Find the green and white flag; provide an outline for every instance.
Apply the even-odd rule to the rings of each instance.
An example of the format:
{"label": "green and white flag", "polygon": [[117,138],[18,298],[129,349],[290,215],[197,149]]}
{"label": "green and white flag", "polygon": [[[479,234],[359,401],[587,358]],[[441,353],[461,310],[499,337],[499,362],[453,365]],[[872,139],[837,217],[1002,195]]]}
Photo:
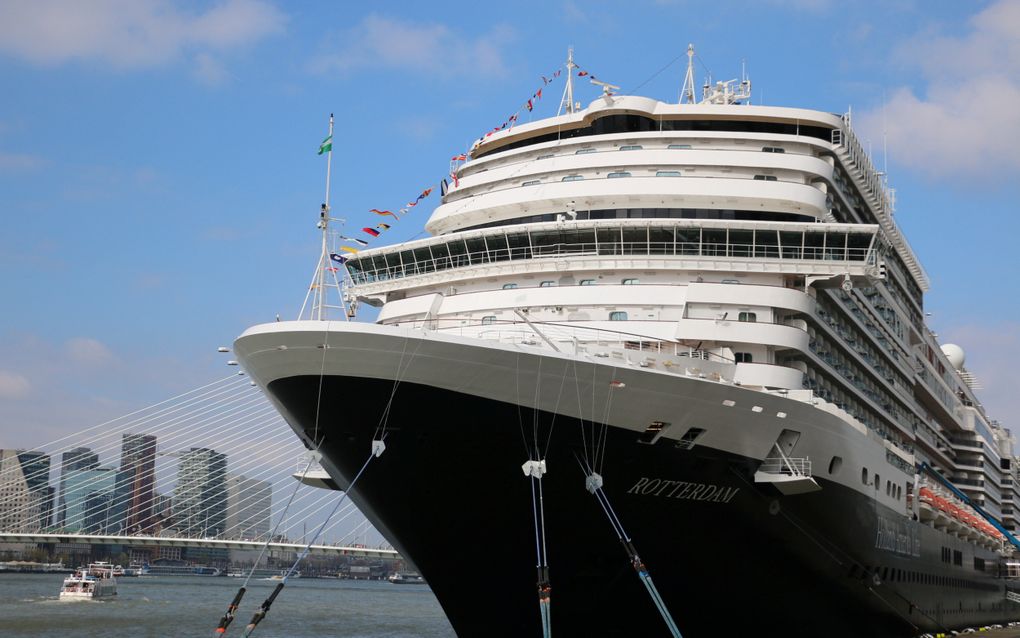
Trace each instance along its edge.
{"label": "green and white flag", "polygon": [[318,154],[321,155],[332,150],[332,135],[331,135],[324,139],[319,148]]}

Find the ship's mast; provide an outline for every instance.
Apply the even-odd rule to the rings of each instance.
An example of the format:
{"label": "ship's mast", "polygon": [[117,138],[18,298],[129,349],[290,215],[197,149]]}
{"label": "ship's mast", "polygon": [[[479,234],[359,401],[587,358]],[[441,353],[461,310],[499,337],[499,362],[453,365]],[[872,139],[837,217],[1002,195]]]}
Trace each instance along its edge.
{"label": "ship's mast", "polygon": [[299,319],[305,318],[305,308],[309,310],[308,319],[321,320],[327,319],[326,310],[328,303],[327,289],[331,288],[336,290],[339,300],[339,307],[343,312],[345,319],[350,320],[352,313],[348,313],[343,295],[342,287],[336,274],[342,263],[333,263],[329,247],[329,222],[345,220],[330,217],[330,198],[331,164],[334,124],[334,117],[331,113],[329,123],[329,134],[320,147],[320,154],[327,152],[327,165],[325,195],[325,200],[320,209],[320,217],[316,225],[321,233],[321,249],[318,263],[303,304],[299,313]]}
{"label": "ship's mast", "polygon": [[331,112],[329,123],[329,133],[328,138],[330,142],[327,153],[327,167],[325,191],[325,199],[321,209],[319,225],[322,235],[318,288],[318,300],[317,319],[321,321],[323,317],[325,302],[326,271],[330,264],[328,245],[328,228],[330,217],[330,194],[332,143],[334,128],[334,117]]}
{"label": "ship's mast", "polygon": [[687,69],[681,93],[681,103],[684,103],[682,99],[686,98],[686,104],[695,104],[694,75],[694,67],[693,63],[694,53],[694,49],[693,44],[689,44],[687,50],[688,62]]}
{"label": "ship's mast", "polygon": [[564,92],[557,114],[566,113],[575,113],[575,104],[573,94],[573,69],[578,68],[573,61],[573,47],[568,47],[568,58],[566,64],[567,75]]}

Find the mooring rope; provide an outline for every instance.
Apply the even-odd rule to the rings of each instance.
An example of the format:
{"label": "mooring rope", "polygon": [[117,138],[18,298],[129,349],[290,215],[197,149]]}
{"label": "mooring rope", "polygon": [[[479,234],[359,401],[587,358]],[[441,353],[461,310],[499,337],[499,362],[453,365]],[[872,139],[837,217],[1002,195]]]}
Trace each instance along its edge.
{"label": "mooring rope", "polygon": [[632,541],[610,503],[608,497],[602,489],[603,481],[601,476],[588,467],[575,455],[579,465],[585,476],[586,489],[594,495],[598,501],[625,550],[634,569],[664,621],[671,634],[675,638],[683,638],[665,603],[653,582],[647,567],[640,557]]}

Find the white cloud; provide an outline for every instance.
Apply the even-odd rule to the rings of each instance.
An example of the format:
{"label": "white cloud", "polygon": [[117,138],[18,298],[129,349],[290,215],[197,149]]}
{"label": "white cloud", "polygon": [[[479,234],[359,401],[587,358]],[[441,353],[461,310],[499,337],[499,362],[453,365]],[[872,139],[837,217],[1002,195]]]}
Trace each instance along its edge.
{"label": "white cloud", "polygon": [[55,65],[77,60],[95,60],[120,68],[137,68],[164,64],[178,57],[183,50],[206,49],[224,50],[251,43],[281,30],[287,17],[264,0],[226,0],[201,14],[190,14],[168,0],[93,0],[89,2],[74,0],[8,0],[0,4],[0,51],[36,64]]}
{"label": "white cloud", "polygon": [[917,69],[927,83],[921,95],[906,87],[896,90],[884,105],[866,113],[857,120],[861,129],[875,140],[886,130],[890,152],[898,162],[936,177],[951,176],[992,178],[1020,170],[1020,147],[1017,143],[1020,126],[1020,1],[1001,0],[971,18],[963,36],[948,36],[935,32],[920,33],[902,45],[895,56],[909,68]]}
{"label": "white cloud", "polygon": [[30,170],[37,168],[43,164],[43,159],[35,155],[12,153],[8,153],[0,152],[0,171]]}
{"label": "white cloud", "polygon": [[77,337],[67,341],[65,348],[68,356],[75,362],[87,365],[102,365],[114,359],[113,355],[107,347],[101,342],[93,338]]}
{"label": "white cloud", "polygon": [[223,65],[215,58],[207,53],[203,52],[195,55],[195,66],[194,75],[199,81],[208,86],[219,86],[223,84],[228,80],[230,76]]}
{"label": "white cloud", "polygon": [[31,385],[27,378],[19,374],[2,370],[0,370],[0,398],[9,399],[18,399],[26,396],[30,393]]}
{"label": "white cloud", "polygon": [[491,75],[502,75],[505,67],[502,48],[515,37],[510,27],[496,26],[488,33],[472,37],[454,31],[445,25],[436,23],[426,24],[404,22],[372,14],[350,30],[330,39],[343,44],[338,48],[325,51],[312,61],[312,70],[317,72],[350,71],[366,68],[387,68],[449,74],[469,72]]}

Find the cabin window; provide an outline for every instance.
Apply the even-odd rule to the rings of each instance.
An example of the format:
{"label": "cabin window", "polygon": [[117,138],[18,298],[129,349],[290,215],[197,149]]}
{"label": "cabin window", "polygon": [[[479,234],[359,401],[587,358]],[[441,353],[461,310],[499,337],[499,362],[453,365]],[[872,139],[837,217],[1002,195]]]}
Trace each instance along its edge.
{"label": "cabin window", "polygon": [[739,312],[738,317],[738,321],[743,322],[756,322],[756,312]]}
{"label": "cabin window", "polygon": [[637,285],[639,282],[639,280],[635,278],[627,278],[622,280],[622,285]]}
{"label": "cabin window", "polygon": [[582,279],[584,280],[580,280],[578,285],[582,286],[586,286],[595,285],[596,281],[593,279]]}
{"label": "cabin window", "polygon": [[575,174],[573,175],[568,175],[564,177],[560,180],[564,182],[573,181],[579,181],[584,179],[583,175]]}
{"label": "cabin window", "polygon": [[527,186],[540,184],[542,180],[530,180],[522,183],[522,186]]}
{"label": "cabin window", "polygon": [[627,321],[628,317],[627,312],[623,311],[614,311],[609,313],[609,321]]}
{"label": "cabin window", "polygon": [[519,285],[515,283],[507,283],[502,286],[502,289],[506,290],[511,289],[516,289]]}
{"label": "cabin window", "polygon": [[754,180],[763,181],[777,181],[777,177],[773,175],[768,175],[756,174],[754,176]]}
{"label": "cabin window", "polygon": [[785,153],[786,151],[784,148],[780,147],[764,146],[766,147],[762,147],[762,152],[781,153]]}
{"label": "cabin window", "polygon": [[551,287],[555,286],[555,282],[550,280],[546,280],[548,281],[542,281],[539,285],[539,287]]}
{"label": "cabin window", "polygon": [[595,148],[583,148],[576,151],[575,154],[576,155],[593,153],[597,151],[596,150]]}
{"label": "cabin window", "polygon": [[867,486],[869,482],[868,477],[868,472],[867,468],[862,468],[861,475],[862,484]]}
{"label": "cabin window", "polygon": [[607,173],[607,178],[624,178],[632,176],[630,172],[622,171],[618,171],[614,172]]}
{"label": "cabin window", "polygon": [[662,170],[656,172],[656,177],[678,177],[682,176],[680,171]]}
{"label": "cabin window", "polygon": [[622,151],[641,150],[643,147],[640,145],[626,145],[618,147],[621,152]]}
{"label": "cabin window", "polygon": [[693,147],[689,144],[671,144],[666,148],[671,149],[690,149]]}
{"label": "cabin window", "polygon": [[881,482],[880,475],[876,473],[874,476],[874,488],[876,492],[880,489]]}
{"label": "cabin window", "polygon": [[537,157],[536,159],[539,160],[548,159],[554,157],[554,155],[552,154],[545,154],[547,155],[542,155]]}
{"label": "cabin window", "polygon": [[752,354],[748,352],[734,352],[734,359],[736,363],[752,363],[753,361]]}
{"label": "cabin window", "polygon": [[496,320],[496,316],[492,315],[482,317],[481,324],[484,325],[489,325],[494,324]]}

